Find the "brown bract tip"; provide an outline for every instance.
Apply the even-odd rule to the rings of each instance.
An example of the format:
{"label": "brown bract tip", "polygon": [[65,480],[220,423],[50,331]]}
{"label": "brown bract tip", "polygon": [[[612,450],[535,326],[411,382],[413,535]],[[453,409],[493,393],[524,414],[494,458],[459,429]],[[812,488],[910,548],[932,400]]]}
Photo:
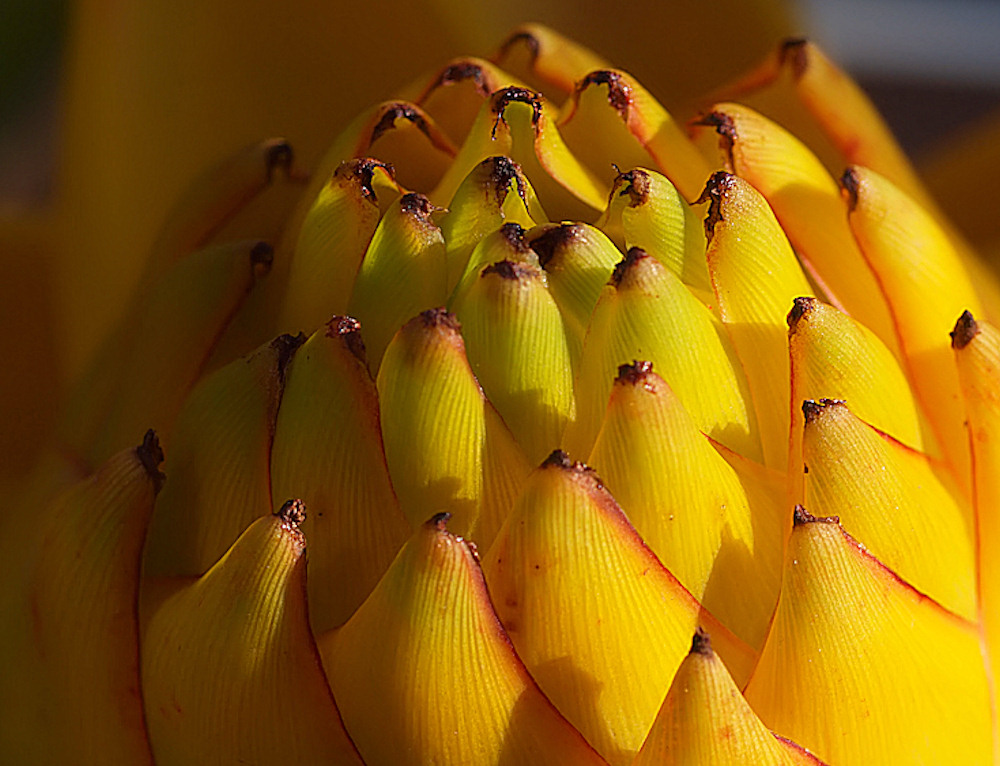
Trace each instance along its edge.
{"label": "brown bract tip", "polygon": [[713,651],[709,635],[702,627],[698,626],[693,637],[689,654],[697,654],[708,657],[713,655]]}
{"label": "brown bract tip", "polygon": [[632,88],[622,77],[620,73],[610,70],[598,70],[588,74],[578,84],[576,90],[578,95],[591,85],[608,85],[607,97],[609,105],[617,111],[623,119],[627,119],[629,110],[632,104],[633,98]]}
{"label": "brown bract tip", "polygon": [[581,236],[584,230],[582,224],[565,222],[560,224],[552,224],[546,227],[541,234],[530,241],[530,246],[538,256],[540,265],[544,268],[549,264],[557,253]]}
{"label": "brown bract tip", "polygon": [[366,349],[362,338],[360,321],[353,317],[341,315],[334,315],[326,325],[325,333],[327,337],[340,340],[347,348],[360,362],[367,364]]}
{"label": "brown bract tip", "polygon": [[620,173],[614,182],[612,195],[620,185],[625,187],[619,192],[619,196],[630,196],[629,206],[634,208],[646,203],[650,191],[651,183],[649,174],[641,169],[634,169],[625,173]]}
{"label": "brown bract tip", "polygon": [[846,196],[849,211],[853,211],[857,206],[860,188],[860,179],[855,168],[849,166],[841,176],[840,184]]}
{"label": "brown bract tip", "polygon": [[543,461],[540,467],[545,468],[552,467],[556,467],[564,469],[571,469],[574,465],[568,454],[564,451],[560,449],[556,449]]}
{"label": "brown bract tip", "polygon": [[808,41],[806,38],[788,38],[781,43],[779,51],[779,61],[781,65],[790,65],[794,76],[797,78],[801,77],[808,67],[808,53],[807,49]]}
{"label": "brown bract tip", "polygon": [[959,318],[953,330],[950,334],[952,348],[958,350],[965,348],[980,332],[978,325],[970,311],[965,310]]}
{"label": "brown bract tip", "polygon": [[279,517],[283,523],[296,529],[306,520],[306,511],[304,502],[300,499],[287,499],[278,510],[275,515]]}
{"label": "brown bract tip", "polygon": [[400,199],[400,207],[403,213],[414,217],[418,219],[423,223],[429,223],[431,213],[438,209],[427,197],[419,193],[414,192],[410,192],[403,195]]}
{"label": "brown bract tip", "polygon": [[597,475],[595,470],[584,463],[579,461],[573,461],[566,452],[560,449],[555,449],[541,464],[540,469],[557,468],[569,472],[576,476],[587,480],[593,488],[602,489],[603,484]]}
{"label": "brown bract tip", "polygon": [[266,146],[265,153],[265,165],[267,184],[272,182],[275,171],[281,171],[286,176],[290,174],[294,159],[294,154],[291,144],[283,138],[271,139]]}
{"label": "brown bract tip", "polygon": [[816,303],[816,298],[806,296],[794,298],[793,305],[786,318],[786,322],[790,330],[794,330],[797,324],[801,318],[811,312],[814,308]]}
{"label": "brown bract tip", "polygon": [[427,521],[425,525],[430,528],[440,532],[447,532],[447,523],[451,517],[451,513],[447,512],[440,512],[435,514]]}
{"label": "brown bract tip", "polygon": [[845,405],[845,401],[838,399],[823,398],[818,400],[807,399],[802,402],[802,410],[806,424],[814,422],[828,407]]}
{"label": "brown bract tip", "polygon": [[428,134],[428,128],[425,116],[417,107],[407,102],[393,102],[383,106],[381,110],[382,114],[372,129],[369,141],[369,145],[373,144],[386,132],[395,128],[395,124],[398,119],[404,119],[408,121],[424,133]]}
{"label": "brown bract tip", "polygon": [[423,311],[419,316],[419,320],[423,323],[426,328],[435,328],[440,327],[459,334],[462,326],[456,316],[443,307],[431,309]]}
{"label": "brown bract tip", "polygon": [[394,177],[394,169],[391,164],[372,158],[348,159],[342,163],[334,173],[335,176],[346,177],[351,179],[359,185],[363,197],[376,205],[377,199],[373,184],[374,171],[379,168],[386,171],[390,176]]}
{"label": "brown bract tip", "polygon": [[521,31],[513,34],[504,41],[499,50],[494,60],[501,61],[508,53],[513,46],[523,43],[528,48],[532,64],[536,60],[540,53],[540,42],[531,32],[525,31]]}
{"label": "brown bract tip", "polygon": [[491,274],[495,274],[503,279],[510,280],[529,279],[538,276],[537,271],[528,264],[507,260],[502,260],[485,267],[480,274],[481,278]]}
{"label": "brown bract tip", "polygon": [[737,138],[736,126],[731,116],[723,112],[713,111],[693,120],[691,124],[714,127],[720,138],[720,146],[726,155],[728,166],[733,167],[732,149]]}
{"label": "brown bract tip", "polygon": [[532,125],[537,126],[542,111],[541,98],[538,93],[524,88],[511,86],[497,91],[492,95],[491,107],[496,117],[491,136],[495,138],[497,128],[501,121],[505,124],[504,111],[509,104],[515,102],[528,104],[532,109]]}
{"label": "brown bract tip", "polygon": [[615,287],[618,287],[630,269],[634,267],[638,262],[646,258],[650,257],[646,251],[638,247],[632,247],[628,251],[623,259],[617,263],[612,273],[611,282]]}
{"label": "brown bract tip", "polygon": [[524,228],[520,224],[514,223],[504,223],[499,230],[499,234],[515,252],[522,253],[530,252],[531,248],[524,238],[525,232]]}
{"label": "brown bract tip", "polygon": [[653,372],[653,363],[650,361],[637,361],[630,364],[623,364],[618,367],[618,373],[615,382],[628,383],[626,384],[637,385],[643,383],[647,376]]}
{"label": "brown bract tip", "polygon": [[285,377],[288,365],[296,352],[305,342],[306,338],[305,334],[301,332],[295,335],[287,334],[280,335],[270,342],[270,347],[276,351],[277,360],[277,373],[282,386],[284,383]]}
{"label": "brown bract tip", "polygon": [[821,523],[840,524],[839,516],[816,517],[811,514],[801,505],[797,504],[794,508],[793,513],[793,527],[801,526],[812,523]]}
{"label": "brown bract tip", "polygon": [[149,429],[144,435],[142,443],[135,450],[136,455],[153,484],[154,493],[158,493],[162,487],[165,476],[158,468],[165,458],[156,433],[153,429]]}
{"label": "brown bract tip", "polygon": [[516,182],[518,194],[526,203],[526,191],[524,179],[519,165],[506,156],[494,156],[483,161],[483,166],[490,166],[488,178],[493,189],[498,207],[502,206],[506,198],[511,182]]}
{"label": "brown bract tip", "polygon": [[484,97],[488,96],[490,92],[486,86],[483,69],[478,63],[467,60],[458,60],[446,66],[430,89],[431,90],[441,86],[446,86],[467,80],[472,80],[478,92]]}
{"label": "brown bract tip", "polygon": [[274,250],[272,246],[268,243],[263,241],[257,241],[250,249],[250,260],[251,266],[256,276],[264,276],[269,272],[273,262]]}
{"label": "brown bract tip", "polygon": [[707,239],[712,239],[717,223],[724,220],[721,209],[723,197],[727,194],[729,190],[736,182],[735,176],[724,171],[716,171],[709,179],[705,188],[695,204],[709,202],[709,209],[704,224]]}

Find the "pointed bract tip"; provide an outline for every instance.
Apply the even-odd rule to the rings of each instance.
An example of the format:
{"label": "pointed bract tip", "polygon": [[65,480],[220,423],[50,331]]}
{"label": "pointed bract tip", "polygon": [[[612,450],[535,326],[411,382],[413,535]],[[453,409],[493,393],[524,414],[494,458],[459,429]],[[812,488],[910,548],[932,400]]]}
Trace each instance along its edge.
{"label": "pointed bract tip", "polygon": [[419,316],[411,321],[420,321],[427,329],[436,328],[442,328],[451,332],[460,333],[461,329],[461,324],[455,315],[449,312],[443,306],[438,308],[430,309],[423,311]]}
{"label": "pointed bract tip", "polygon": [[532,64],[536,60],[540,53],[540,42],[536,36],[527,30],[521,30],[513,33],[503,42],[494,60],[496,63],[505,57],[512,46],[523,43],[528,48]]}
{"label": "pointed bract tip", "polygon": [[618,287],[630,269],[643,259],[649,257],[648,253],[640,247],[632,247],[628,251],[623,259],[617,263],[613,270],[610,283]]}
{"label": "pointed bract tip", "polygon": [[267,144],[264,157],[267,183],[271,183],[276,171],[280,171],[287,176],[290,172],[294,161],[294,153],[291,144],[283,138],[273,139]]}
{"label": "pointed bract tip", "polygon": [[300,499],[295,498],[286,500],[278,510],[275,515],[279,517],[283,523],[294,529],[298,529],[301,524],[306,520],[306,511],[304,502]]}
{"label": "pointed bract tip", "polygon": [[620,73],[610,70],[599,70],[588,73],[577,85],[576,90],[578,94],[582,92],[591,85],[608,85],[608,104],[619,113],[622,118],[627,118],[629,108],[632,104],[633,96],[632,88],[623,78]]}
{"label": "pointed bract tip", "polygon": [[980,332],[978,325],[970,311],[965,310],[957,321],[953,330],[950,334],[952,348],[956,350],[960,350],[966,347]]}
{"label": "pointed bract tip", "polygon": [[522,103],[532,107],[532,125],[537,126],[542,112],[541,95],[526,88],[510,86],[497,91],[492,95],[491,108],[496,117],[491,136],[495,137],[497,128],[502,121],[505,125],[504,110],[512,103]]}
{"label": "pointed bract tip", "polygon": [[502,260],[487,266],[480,273],[480,279],[494,273],[502,279],[509,280],[531,279],[538,276],[538,271],[529,264],[507,260]]}
{"label": "pointed bract tip", "polygon": [[159,493],[166,476],[158,469],[165,458],[156,433],[153,429],[149,429],[144,435],[142,443],[135,449],[135,453],[153,484],[154,493]]}
{"label": "pointed bract tip", "polygon": [[840,521],[839,516],[817,517],[811,514],[801,505],[797,504],[794,508],[793,513],[793,527],[797,527],[813,523],[826,523],[839,525]]}
{"label": "pointed bract tip", "polygon": [[837,399],[824,398],[817,400],[806,399],[802,402],[802,411],[805,418],[807,424],[814,422],[828,407],[840,406],[845,404],[845,400]]}
{"label": "pointed bract tip", "polygon": [[543,468],[555,467],[563,469],[569,469],[573,468],[573,462],[565,451],[560,449],[556,449],[543,461],[540,467]]}
{"label": "pointed bract tip", "polygon": [[584,227],[578,223],[565,222],[558,224],[549,224],[543,228],[542,233],[531,239],[530,246],[535,252],[543,269],[552,261],[553,257],[565,247],[570,245],[584,233]]}
{"label": "pointed bract tip", "polygon": [[735,176],[725,171],[717,171],[708,179],[705,188],[695,204],[709,203],[709,207],[704,224],[706,236],[711,241],[716,226],[719,222],[724,220],[721,209],[722,200],[728,191],[735,183]]}
{"label": "pointed bract tip", "polygon": [[427,528],[435,530],[439,532],[447,532],[447,524],[451,517],[451,513],[447,512],[440,512],[433,515],[425,524]]}
{"label": "pointed bract tip", "polygon": [[298,349],[305,343],[307,338],[304,333],[300,332],[296,335],[286,334],[280,335],[271,341],[270,346],[276,353],[277,359],[277,371],[279,379],[283,385],[288,366]]}
{"label": "pointed bract tip", "polygon": [[711,111],[692,120],[691,124],[709,127],[713,127],[720,138],[720,145],[726,153],[729,159],[729,164],[732,165],[732,149],[738,136],[735,123],[731,115],[718,111]]}
{"label": "pointed bract tip", "polygon": [[710,635],[700,626],[698,626],[693,636],[689,654],[697,654],[708,657],[714,654],[711,644]]}
{"label": "pointed bract tip", "polygon": [[841,176],[840,183],[847,202],[849,211],[854,211],[858,202],[860,186],[860,178],[855,167],[848,167]]}
{"label": "pointed bract tip", "polygon": [[492,186],[497,205],[502,206],[505,200],[512,182],[516,183],[518,194],[525,203],[527,202],[525,181],[520,167],[514,160],[502,155],[498,155],[482,161],[481,165],[488,171],[488,184]]}
{"label": "pointed bract tip", "polygon": [[793,73],[796,78],[801,77],[808,67],[808,55],[807,51],[808,39],[800,37],[792,37],[785,40],[780,44],[779,53],[779,60],[782,65],[790,64]]}
{"label": "pointed bract tip", "polygon": [[420,222],[429,222],[431,213],[439,210],[425,195],[415,192],[409,192],[402,196],[399,203],[401,209],[404,214],[417,218]]}
{"label": "pointed bract tip", "polygon": [[273,262],[274,250],[272,246],[268,243],[263,241],[258,241],[250,248],[250,262],[256,276],[264,276],[269,272]]}
{"label": "pointed bract tip", "polygon": [[335,315],[326,323],[325,335],[330,338],[340,340],[346,347],[360,362],[367,364],[366,350],[361,333],[361,323],[356,318],[344,315]]}
{"label": "pointed bract tip", "polygon": [[648,374],[653,373],[653,363],[650,361],[642,361],[636,360],[629,364],[624,364],[619,366],[617,376],[615,380],[616,383],[626,383],[632,385],[637,385],[643,383]]}
{"label": "pointed bract tip", "polygon": [[394,169],[391,164],[372,158],[357,158],[343,161],[334,172],[334,178],[347,178],[358,184],[363,197],[373,204],[377,204],[377,197],[373,184],[374,174],[377,169],[381,168],[392,178],[394,178]]}
{"label": "pointed bract tip", "polygon": [[525,240],[525,229],[518,223],[509,222],[502,225],[499,230],[500,235],[516,253],[527,253],[531,248]]}
{"label": "pointed bract tip", "polygon": [[798,297],[794,299],[792,308],[787,315],[786,320],[789,329],[794,331],[799,320],[813,310],[816,304],[816,299],[811,297]]}
{"label": "pointed bract tip", "polygon": [[429,131],[426,118],[418,108],[407,102],[393,102],[382,106],[382,115],[373,128],[369,140],[369,145],[373,144],[386,132],[395,128],[395,124],[398,119],[404,119],[412,124],[422,132],[428,135]]}
{"label": "pointed bract tip", "polygon": [[451,85],[467,80],[472,80],[478,93],[484,97],[489,96],[489,91],[486,85],[486,78],[482,66],[474,61],[462,59],[448,64],[441,72],[437,80],[428,90],[432,91],[441,86]]}
{"label": "pointed bract tip", "polygon": [[648,172],[638,167],[627,172],[619,172],[612,186],[612,197],[620,187],[625,187],[616,193],[620,196],[630,195],[629,206],[634,208],[645,204],[649,196],[651,185],[651,180]]}

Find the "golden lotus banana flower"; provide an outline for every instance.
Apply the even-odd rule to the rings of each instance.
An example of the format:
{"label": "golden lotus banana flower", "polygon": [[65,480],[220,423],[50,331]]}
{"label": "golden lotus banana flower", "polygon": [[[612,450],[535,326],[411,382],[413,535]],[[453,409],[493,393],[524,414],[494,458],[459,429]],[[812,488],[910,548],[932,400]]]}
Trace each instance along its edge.
{"label": "golden lotus banana flower", "polygon": [[[4,759],[20,762],[362,764],[1000,764],[995,668],[1000,659],[1000,532],[992,513],[1000,498],[1000,285],[938,210],[861,91],[811,43],[795,39],[688,118],[671,115],[635,78],[549,28],[520,27],[492,58],[453,59],[344,127],[306,183],[285,140],[266,140],[217,166],[176,206],[142,269],[141,287],[70,398],[50,453],[28,481],[1,542],[5,568],[0,725]],[[276,190],[300,194],[273,243],[247,238]]]}

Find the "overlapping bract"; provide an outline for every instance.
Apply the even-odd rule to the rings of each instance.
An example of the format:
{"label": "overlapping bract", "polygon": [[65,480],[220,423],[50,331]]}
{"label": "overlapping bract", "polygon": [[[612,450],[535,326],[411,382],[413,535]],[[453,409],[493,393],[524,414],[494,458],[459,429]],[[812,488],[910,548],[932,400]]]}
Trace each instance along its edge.
{"label": "overlapping bract", "polygon": [[[858,150],[873,133],[864,102],[848,100],[845,121],[857,120],[842,191],[810,149],[764,115],[738,103],[717,102],[691,127],[696,141],[629,76],[616,70],[569,71],[589,58],[541,58],[518,79],[479,59],[454,62],[415,90],[414,102],[389,102],[362,116],[337,140],[286,229],[265,284],[246,295],[271,251],[218,248],[188,256],[151,288],[74,403],[72,437],[59,446],[89,470],[128,444],[129,428],[146,415],[164,433],[168,482],[150,523],[142,574],[113,591],[134,607],[122,642],[142,665],[141,702],[127,679],[105,693],[123,703],[134,750],[166,763],[242,757],[265,762],[400,763],[819,763],[987,761],[994,746],[990,690],[1000,593],[995,566],[981,563],[1000,543],[990,515],[997,496],[997,335],[985,319],[1000,311],[963,271],[964,247],[913,189],[894,154]],[[73,578],[51,551],[73,552],[110,522],[81,506],[97,484],[72,490],[47,511],[45,530],[71,512],[83,531],[11,553],[33,563],[18,608],[43,624],[40,662],[108,651],[97,631],[111,618],[59,596],[53,584]],[[829,62],[796,43],[792,89],[769,69],[755,85],[841,146],[846,140],[814,78],[832,78]],[[19,720],[62,726],[89,753],[109,731],[46,720],[46,698],[81,703],[81,682],[55,678],[31,697]],[[187,280],[202,287],[175,332],[161,309]],[[88,625],[72,654],[59,648],[51,611]],[[139,553],[133,529],[128,544],[101,551],[118,578]],[[561,107],[523,84],[530,79],[563,94],[579,83]],[[85,595],[97,574],[72,583]],[[5,648],[27,640],[9,628]]]}

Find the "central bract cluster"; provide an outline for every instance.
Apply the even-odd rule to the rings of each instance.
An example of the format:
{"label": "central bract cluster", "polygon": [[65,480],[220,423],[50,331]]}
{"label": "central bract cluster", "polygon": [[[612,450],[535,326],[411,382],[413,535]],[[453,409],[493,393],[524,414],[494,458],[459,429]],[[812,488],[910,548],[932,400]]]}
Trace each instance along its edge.
{"label": "central bract cluster", "polygon": [[[998,335],[985,321],[1000,308],[996,287],[936,212],[863,95],[810,44],[792,41],[733,91],[772,116],[728,100],[708,105],[688,127],[675,121],[636,81],[549,31],[531,26],[514,35],[495,60],[461,59],[358,119],[338,139],[285,224],[283,245],[212,245],[178,260],[175,253],[211,243],[261,215],[248,201],[280,169],[295,181],[286,144],[268,142],[219,170],[176,218],[147,269],[146,291],[82,388],[66,424],[63,448],[94,468],[153,425],[164,443],[166,480],[159,495],[155,440],[121,454],[49,510],[58,541],[41,548],[57,585],[39,591],[42,645],[58,655],[73,602],[93,603],[105,561],[122,604],[142,604],[114,657],[132,656],[135,674],[121,683],[67,672],[60,695],[86,688],[97,702],[75,712],[77,747],[117,738],[124,763],[151,748],[158,765],[216,760],[293,763],[638,764],[988,762],[992,751],[991,696],[980,636],[991,636],[976,551],[992,545],[977,508],[996,492],[988,455],[967,430],[996,435]],[[101,516],[117,546],[77,577],[64,562],[76,548],[63,520],[73,503],[112,507],[130,486],[134,531]],[[127,681],[135,696],[126,738],[115,705]],[[778,124],[801,129],[812,150]],[[247,171],[263,158],[267,179]]]}

